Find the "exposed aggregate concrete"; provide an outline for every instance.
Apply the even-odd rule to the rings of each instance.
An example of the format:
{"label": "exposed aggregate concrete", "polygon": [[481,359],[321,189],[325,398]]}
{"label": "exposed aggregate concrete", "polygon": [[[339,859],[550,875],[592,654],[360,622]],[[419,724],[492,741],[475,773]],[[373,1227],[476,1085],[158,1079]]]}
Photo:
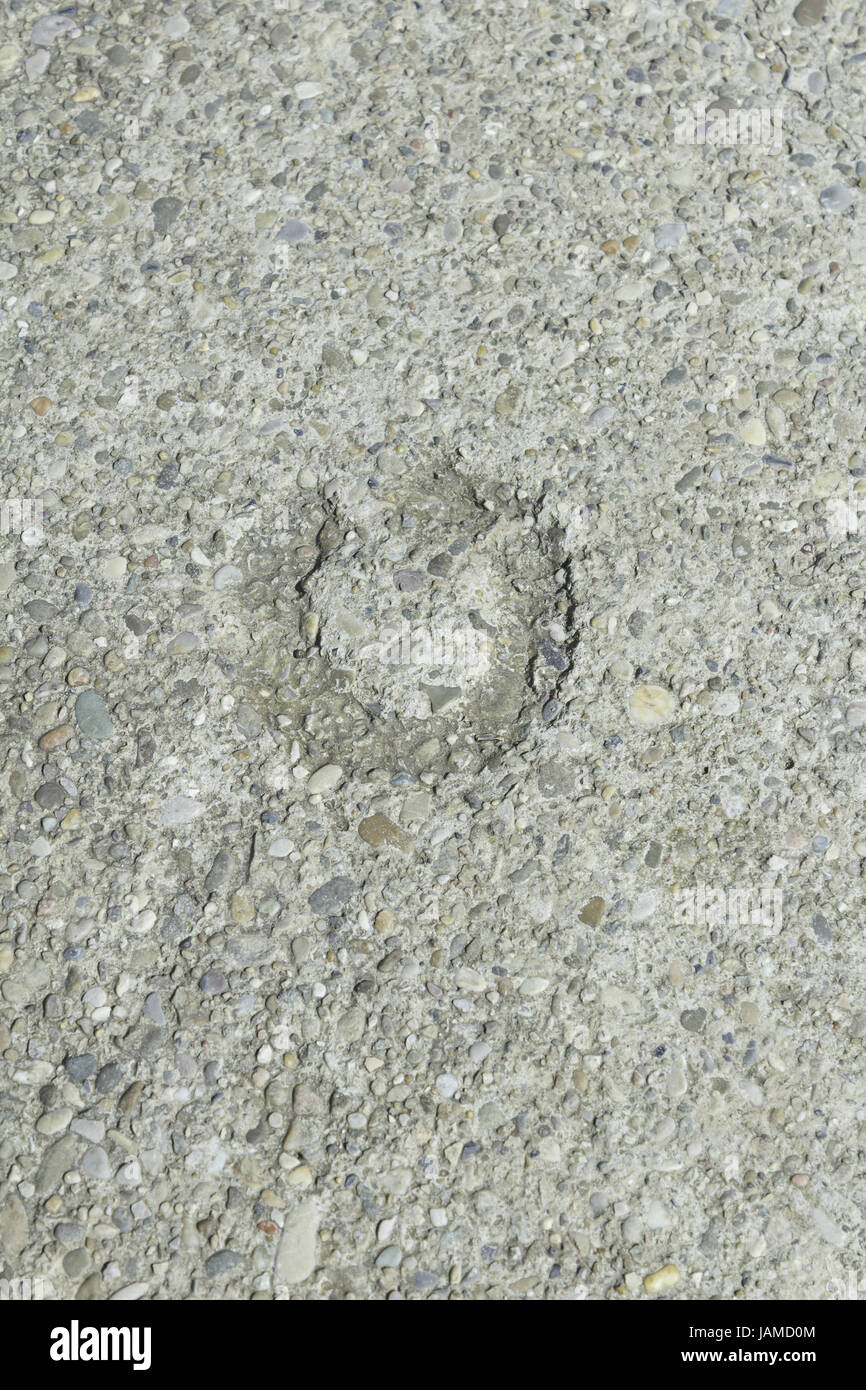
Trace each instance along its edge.
{"label": "exposed aggregate concrete", "polygon": [[[838,0],[549,4],[327,0],[281,4],[83,0],[56,12],[6,0],[0,16],[0,452],[6,501],[38,499],[44,522],[1,537],[0,1278],[40,1278],[69,1299],[759,1300],[845,1297],[863,1276],[866,789],[864,410],[866,11]],[[764,111],[763,137],[679,144],[676,130],[701,102],[714,120]]]}

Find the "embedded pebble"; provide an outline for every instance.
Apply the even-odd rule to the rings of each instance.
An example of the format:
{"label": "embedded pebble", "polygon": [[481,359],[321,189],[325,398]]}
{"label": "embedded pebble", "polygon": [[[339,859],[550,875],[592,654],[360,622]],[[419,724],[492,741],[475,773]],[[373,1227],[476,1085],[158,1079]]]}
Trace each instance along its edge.
{"label": "embedded pebble", "polygon": [[163,825],[168,826],[184,825],[193,821],[204,814],[206,807],[193,798],[182,795],[167,798],[161,808],[161,820]]}
{"label": "embedded pebble", "polygon": [[77,33],[77,27],[74,21],[68,14],[59,13],[43,16],[34,23],[29,33],[29,43],[48,46],[61,36],[65,36]]}
{"label": "embedded pebble", "polygon": [[321,1212],[316,1201],[311,1200],[302,1203],[289,1214],[283,1227],[277,1254],[275,1270],[275,1283],[292,1286],[308,1280],[315,1270],[317,1258],[317,1236]]}
{"label": "embedded pebble", "polygon": [[675,249],[687,236],[687,228],[683,222],[671,222],[662,224],[655,228],[653,235],[654,243],[657,250]]}
{"label": "embedded pebble", "polygon": [[630,695],[628,704],[629,712],[635,723],[643,727],[656,728],[664,724],[672,717],[675,707],[674,697],[670,691],[664,688],[650,684],[646,684],[637,687]]}
{"label": "embedded pebble", "polygon": [[849,189],[843,185],[834,184],[829,186],[821,191],[819,198],[822,208],[831,212],[840,212],[847,211],[853,203],[853,195]]}
{"label": "embedded pebble", "polygon": [[77,697],[75,703],[75,716],[81,734],[85,737],[100,741],[113,737],[115,729],[103,697],[94,690],[85,690]]}
{"label": "embedded pebble", "polygon": [[322,885],[311,894],[308,900],[311,909],[317,916],[328,916],[340,911],[357,891],[358,884],[346,875],[338,875]]}
{"label": "embedded pebble", "polygon": [[645,1291],[649,1294],[662,1293],[675,1286],[680,1280],[680,1272],[674,1264],[667,1264],[644,1278],[643,1283]]}
{"label": "embedded pebble", "polygon": [[216,1278],[242,1264],[245,1257],[240,1253],[229,1249],[225,1249],[217,1252],[209,1257],[205,1263],[205,1273],[209,1279]]}
{"label": "embedded pebble", "polygon": [[338,785],[343,777],[343,768],[337,764],[326,764],[311,775],[306,784],[308,791],[312,794],[328,792]]}
{"label": "embedded pebble", "polygon": [[297,219],[289,219],[282,227],[277,235],[277,240],[292,243],[300,242],[310,235],[310,229],[308,225]]}

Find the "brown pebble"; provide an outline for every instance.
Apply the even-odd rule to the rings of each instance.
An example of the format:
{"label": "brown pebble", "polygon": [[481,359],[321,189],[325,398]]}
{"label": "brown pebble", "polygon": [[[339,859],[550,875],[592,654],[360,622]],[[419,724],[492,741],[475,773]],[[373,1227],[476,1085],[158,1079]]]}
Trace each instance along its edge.
{"label": "brown pebble", "polygon": [[74,730],[71,725],[61,725],[45,733],[39,740],[39,748],[44,751],[49,751],[66,743],[73,736]]}
{"label": "brown pebble", "polygon": [[29,407],[38,416],[44,416],[47,411],[52,404],[51,399],[46,396],[40,396],[29,401]]}
{"label": "brown pebble", "polygon": [[386,843],[393,845],[405,851],[411,850],[413,846],[413,838],[382,813],[378,813],[360,822],[358,829],[360,836],[367,843],[374,847],[379,847]]}
{"label": "brown pebble", "polygon": [[605,901],[599,897],[592,897],[583,907],[579,915],[581,921],[587,925],[598,926],[602,919],[605,909]]}
{"label": "brown pebble", "polygon": [[119,1107],[124,1113],[128,1113],[134,1109],[138,1103],[143,1089],[142,1082],[136,1080],[124,1092],[119,1101]]}

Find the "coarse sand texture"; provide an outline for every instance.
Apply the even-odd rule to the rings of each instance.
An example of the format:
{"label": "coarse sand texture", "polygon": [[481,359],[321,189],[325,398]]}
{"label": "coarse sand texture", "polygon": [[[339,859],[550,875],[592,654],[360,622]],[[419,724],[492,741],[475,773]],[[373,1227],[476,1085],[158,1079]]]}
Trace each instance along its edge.
{"label": "coarse sand texture", "polygon": [[79,0],[53,12],[38,0],[2,0],[0,41],[0,1280],[31,1279],[61,1300],[468,1301],[834,1300],[865,1289],[866,455],[866,8],[843,0],[553,0]]}

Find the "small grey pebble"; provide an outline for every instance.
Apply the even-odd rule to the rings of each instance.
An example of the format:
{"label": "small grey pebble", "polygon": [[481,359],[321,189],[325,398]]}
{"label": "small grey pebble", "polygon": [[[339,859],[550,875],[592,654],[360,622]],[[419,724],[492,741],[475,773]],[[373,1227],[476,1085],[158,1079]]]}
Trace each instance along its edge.
{"label": "small grey pebble", "polygon": [[67,1057],[64,1062],[65,1069],[75,1082],[83,1082],[93,1076],[97,1069],[96,1059],[92,1054],[86,1053],[75,1056]]}
{"label": "small grey pebble", "polygon": [[204,993],[211,994],[223,993],[227,987],[227,983],[226,976],[219,970],[212,969],[205,972],[201,977],[199,981],[199,987]]}
{"label": "small grey pebble", "polygon": [[325,917],[339,913],[358,888],[357,882],[345,875],[338,875],[328,881],[313,892],[308,899],[309,906],[317,916]]}
{"label": "small grey pebble", "polygon": [[824,209],[831,212],[842,212],[848,210],[853,204],[853,195],[849,189],[843,185],[831,185],[821,191],[819,198],[819,202]]}
{"label": "small grey pebble", "polygon": [[86,690],[77,697],[75,704],[75,717],[82,735],[87,738],[97,741],[102,741],[111,738],[115,733],[114,727],[104,700],[95,690]]}
{"label": "small grey pebble", "polygon": [[224,1249],[217,1252],[208,1258],[205,1264],[205,1272],[208,1278],[214,1278],[243,1263],[245,1258],[239,1253],[228,1249]]}

